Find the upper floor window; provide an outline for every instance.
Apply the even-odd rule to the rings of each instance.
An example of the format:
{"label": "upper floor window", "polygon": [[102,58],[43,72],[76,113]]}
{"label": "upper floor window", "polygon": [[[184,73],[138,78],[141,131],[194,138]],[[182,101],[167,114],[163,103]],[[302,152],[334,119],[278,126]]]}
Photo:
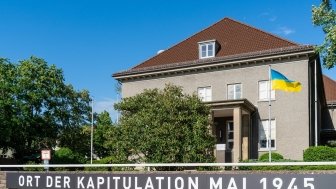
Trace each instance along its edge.
{"label": "upper floor window", "polygon": [[237,99],[241,99],[242,97],[242,85],[239,83],[235,84],[229,84],[227,87],[227,98],[228,100]]}
{"label": "upper floor window", "polygon": [[213,57],[215,56],[216,42],[215,40],[211,40],[209,41],[199,42],[199,57],[200,59],[204,58],[208,58]]}
{"label": "upper floor window", "polygon": [[198,90],[198,96],[201,100],[201,101],[205,102],[213,100],[212,99],[212,92],[211,87],[199,87]]}
{"label": "upper floor window", "polygon": [[[258,85],[259,91],[259,100],[261,101],[265,101],[269,100],[269,81],[267,80],[263,81],[259,81]],[[275,98],[275,90],[271,90],[271,99],[274,100]]]}

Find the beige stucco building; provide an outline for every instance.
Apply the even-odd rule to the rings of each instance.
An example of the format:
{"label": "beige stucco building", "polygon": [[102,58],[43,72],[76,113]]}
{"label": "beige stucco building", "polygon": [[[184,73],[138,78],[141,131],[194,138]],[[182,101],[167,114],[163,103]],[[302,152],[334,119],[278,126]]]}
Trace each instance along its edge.
{"label": "beige stucco building", "polygon": [[[122,83],[122,98],[129,97],[137,94],[148,88],[162,88],[168,83],[183,87],[185,93],[197,93],[202,100],[211,107],[213,126],[212,131],[217,140],[216,151],[217,162],[236,162],[247,159],[256,159],[259,155],[268,151],[268,144],[270,140],[272,151],[280,153],[286,158],[299,160],[303,158],[303,151],[317,141],[321,142],[322,130],[328,130],[328,136],[333,139],[335,132],[333,122],[329,118],[328,127],[324,126],[326,112],[330,112],[334,116],[334,111],[329,108],[325,95],[319,56],[314,51],[313,47],[308,45],[301,45],[228,18],[224,19],[190,37],[129,70],[113,74],[114,78]],[[303,91],[296,93],[291,93],[280,91],[268,91],[269,66],[285,75],[292,80],[301,82]],[[268,137],[269,109],[269,94],[271,98],[271,138]],[[317,137],[315,141],[315,116],[318,128]],[[317,96],[315,104],[315,85],[317,89]]]}

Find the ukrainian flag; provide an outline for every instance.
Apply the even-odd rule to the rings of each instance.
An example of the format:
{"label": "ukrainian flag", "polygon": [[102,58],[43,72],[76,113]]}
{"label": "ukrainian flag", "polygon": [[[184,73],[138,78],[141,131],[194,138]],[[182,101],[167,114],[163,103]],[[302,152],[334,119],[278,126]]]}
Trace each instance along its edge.
{"label": "ukrainian flag", "polygon": [[281,90],[289,92],[300,92],[302,88],[301,83],[296,81],[292,81],[288,79],[282,74],[279,72],[272,69],[271,70],[271,76],[272,86],[272,90]]}

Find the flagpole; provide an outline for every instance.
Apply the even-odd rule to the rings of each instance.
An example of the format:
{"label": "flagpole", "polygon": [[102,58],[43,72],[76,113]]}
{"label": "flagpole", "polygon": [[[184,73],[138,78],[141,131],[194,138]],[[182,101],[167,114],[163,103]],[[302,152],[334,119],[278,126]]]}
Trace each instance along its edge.
{"label": "flagpole", "polygon": [[267,134],[269,135],[268,140],[269,156],[269,162],[273,161],[271,159],[271,65],[269,65],[269,84],[268,82],[269,90],[269,94],[268,92],[269,100],[269,114],[268,129],[269,133]]}
{"label": "flagpole", "polygon": [[315,114],[315,121],[314,119],[315,123],[315,146],[318,146],[318,129],[317,124],[318,126],[317,113],[317,62],[315,58],[315,63],[314,67],[315,65],[314,80],[314,99],[315,103],[314,101],[315,111],[314,110]]}
{"label": "flagpole", "polygon": [[94,101],[92,97],[91,116],[91,130],[90,145],[90,164],[94,163],[93,162],[93,107]]}

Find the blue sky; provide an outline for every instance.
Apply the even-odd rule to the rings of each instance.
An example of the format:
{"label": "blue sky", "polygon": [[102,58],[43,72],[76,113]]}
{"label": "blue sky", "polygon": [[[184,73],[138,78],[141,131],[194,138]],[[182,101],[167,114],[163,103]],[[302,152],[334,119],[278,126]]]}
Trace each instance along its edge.
{"label": "blue sky", "polygon": [[[9,58],[13,63],[25,59],[32,55],[43,58],[50,64],[54,64],[63,70],[67,83],[73,84],[76,89],[89,89],[96,102],[94,108],[97,112],[107,109],[115,119],[112,106],[117,99],[115,88],[116,81],[111,77],[112,73],[127,69],[155,55],[158,50],[168,48],[195,33],[209,26],[225,17],[229,17],[301,44],[320,44],[323,40],[323,33],[320,28],[313,26],[311,22],[311,13],[312,5],[318,5],[320,0],[261,0],[255,1],[237,0],[233,1],[225,0],[165,0],[120,1],[104,0],[0,0],[0,57]],[[324,70],[324,73],[336,80],[336,67],[332,70]]]}

